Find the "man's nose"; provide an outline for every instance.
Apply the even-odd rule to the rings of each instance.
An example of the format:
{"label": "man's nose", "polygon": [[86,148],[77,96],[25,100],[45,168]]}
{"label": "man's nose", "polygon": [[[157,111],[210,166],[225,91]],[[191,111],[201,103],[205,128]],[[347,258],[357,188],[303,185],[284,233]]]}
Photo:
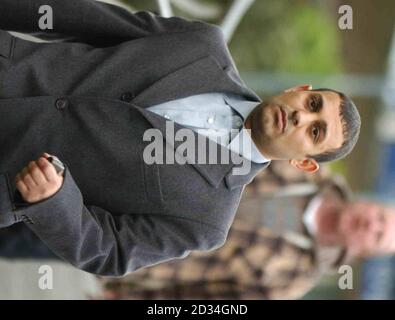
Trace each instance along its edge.
{"label": "man's nose", "polygon": [[313,122],[319,120],[320,117],[318,113],[316,113],[305,111],[297,110],[292,113],[291,119],[294,126],[299,127],[307,126],[311,124]]}

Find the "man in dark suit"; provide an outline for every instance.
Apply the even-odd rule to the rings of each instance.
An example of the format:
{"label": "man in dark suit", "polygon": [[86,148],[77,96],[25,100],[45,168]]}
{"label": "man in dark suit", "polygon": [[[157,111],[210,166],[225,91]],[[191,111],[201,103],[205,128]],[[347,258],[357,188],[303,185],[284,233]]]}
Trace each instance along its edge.
{"label": "man in dark suit", "polygon": [[[359,115],[351,100],[341,93],[325,89],[313,90],[308,86],[295,87],[265,102],[245,86],[239,76],[219,28],[202,22],[191,22],[178,18],[165,19],[146,12],[133,14],[122,8],[90,0],[18,0],[5,0],[0,3],[0,151],[1,193],[0,222],[5,227],[22,221],[57,255],[82,270],[103,275],[120,276],[143,267],[171,259],[185,257],[193,250],[209,250],[223,245],[236,211],[243,188],[272,160],[289,160],[293,166],[309,172],[317,171],[320,162],[335,160],[348,154],[356,143],[360,125]],[[219,155],[230,153],[232,161],[196,162],[196,154],[177,152],[183,141],[168,138],[166,129],[171,123],[177,134],[186,129],[192,130],[192,139],[211,159],[209,150],[216,150]],[[147,163],[144,153],[150,145],[144,135],[151,129],[156,129],[162,139],[165,157],[183,159],[183,163]],[[53,10],[54,30],[39,30],[39,7],[48,4]],[[17,38],[2,30],[32,34],[46,40],[56,39],[62,42],[34,43]],[[49,153],[58,156],[65,164],[65,172],[57,173],[47,159]],[[240,164],[248,165],[249,171],[239,175]],[[23,201],[14,195],[14,187],[18,190]],[[240,147],[239,140],[251,148]]]}

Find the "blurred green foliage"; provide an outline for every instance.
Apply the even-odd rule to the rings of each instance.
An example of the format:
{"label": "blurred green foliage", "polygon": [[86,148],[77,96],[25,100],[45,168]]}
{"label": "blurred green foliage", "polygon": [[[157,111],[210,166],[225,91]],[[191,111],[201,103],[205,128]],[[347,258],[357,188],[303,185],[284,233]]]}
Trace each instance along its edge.
{"label": "blurred green foliage", "polygon": [[238,29],[230,45],[231,50],[234,54],[237,65],[242,69],[251,70],[282,71],[300,73],[334,73],[341,70],[341,59],[339,51],[339,43],[336,31],[337,25],[333,25],[328,16],[328,12],[319,6],[313,6],[310,1],[282,1],[256,1],[252,8],[247,14]]}
{"label": "blurred green foliage", "polygon": [[[245,71],[257,70],[268,71],[281,71],[301,73],[335,73],[341,71],[341,60],[337,27],[330,18],[330,14],[325,6],[319,5],[318,1],[302,0],[295,1],[287,0],[278,0],[274,1],[262,0],[256,0],[241,22],[230,44],[230,49],[239,69]],[[143,0],[123,0],[137,10],[145,9],[157,11],[156,1]],[[219,24],[232,2],[231,0],[202,0],[198,3],[210,3],[218,5],[221,9],[222,14],[216,19],[208,22]],[[191,18],[188,13],[175,10],[175,14]]]}

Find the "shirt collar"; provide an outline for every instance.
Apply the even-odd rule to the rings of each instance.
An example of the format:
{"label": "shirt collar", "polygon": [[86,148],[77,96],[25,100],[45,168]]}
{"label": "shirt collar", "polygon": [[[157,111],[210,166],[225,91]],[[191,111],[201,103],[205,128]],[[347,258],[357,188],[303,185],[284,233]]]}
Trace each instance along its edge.
{"label": "shirt collar", "polygon": [[252,139],[246,128],[244,126],[239,132],[232,140],[227,147],[232,151],[255,163],[263,163],[270,162],[270,160],[264,157],[257,148]]}
{"label": "shirt collar", "polygon": [[237,112],[242,117],[244,121],[248,116],[260,103],[261,102],[248,101],[243,99],[243,98],[236,95],[230,94],[226,94],[225,96],[225,100],[227,104]]}
{"label": "shirt collar", "polygon": [[[244,125],[240,131],[232,140],[228,146],[229,149],[234,152],[239,154],[245,158],[253,162],[258,163],[266,163],[271,161],[261,154]],[[241,97],[234,95],[226,94],[225,99],[226,103],[233,109],[242,117],[244,122],[250,113],[255,109],[259,102],[255,102],[243,100]],[[251,148],[246,148],[242,146],[251,146]]]}

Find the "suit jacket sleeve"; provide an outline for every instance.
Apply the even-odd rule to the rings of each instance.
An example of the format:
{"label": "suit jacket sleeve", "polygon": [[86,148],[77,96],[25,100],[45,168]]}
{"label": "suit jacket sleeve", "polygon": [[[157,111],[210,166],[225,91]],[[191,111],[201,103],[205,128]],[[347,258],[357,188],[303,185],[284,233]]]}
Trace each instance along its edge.
{"label": "suit jacket sleeve", "polygon": [[[163,18],[148,12],[142,12],[132,13],[122,7],[92,0],[0,0],[0,29],[30,34],[45,40],[51,40],[58,39],[77,42],[84,42],[96,46],[106,46],[115,45],[125,41],[165,32],[181,32],[204,28],[210,25],[203,22],[191,22],[177,17],[169,18]],[[53,11],[53,30],[40,30],[38,22],[41,16],[38,9],[44,5],[49,5]]]}
{"label": "suit jacket sleeve", "polygon": [[54,253],[78,268],[91,273],[106,276],[122,276],[137,269],[175,258],[185,258],[193,249],[208,250],[223,242],[223,235],[212,227],[193,220],[163,215],[137,214],[127,214],[116,216],[102,208],[95,206],[84,206],[83,198],[67,167],[66,169],[62,186],[57,193],[49,198],[13,212],[19,221],[23,219],[29,227]]}

